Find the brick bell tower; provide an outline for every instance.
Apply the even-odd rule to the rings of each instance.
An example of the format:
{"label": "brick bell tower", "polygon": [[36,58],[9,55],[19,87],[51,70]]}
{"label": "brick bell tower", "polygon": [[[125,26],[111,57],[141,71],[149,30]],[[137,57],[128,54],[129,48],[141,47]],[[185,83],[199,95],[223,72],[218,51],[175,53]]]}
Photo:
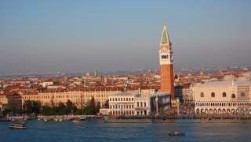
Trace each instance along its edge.
{"label": "brick bell tower", "polygon": [[162,92],[166,92],[170,93],[172,106],[173,106],[175,102],[174,91],[174,84],[173,65],[173,59],[172,44],[170,40],[166,25],[164,25],[162,32],[160,44],[159,54],[160,70],[160,79],[161,83],[160,90]]}

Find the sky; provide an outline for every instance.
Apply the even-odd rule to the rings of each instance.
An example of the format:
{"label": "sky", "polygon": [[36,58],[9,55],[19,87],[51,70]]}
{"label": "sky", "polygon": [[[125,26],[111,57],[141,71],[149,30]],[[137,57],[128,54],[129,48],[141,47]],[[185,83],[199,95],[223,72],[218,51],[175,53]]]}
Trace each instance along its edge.
{"label": "sky", "polygon": [[19,74],[31,72],[37,73],[58,72],[84,72],[98,70],[99,72],[122,71],[134,71],[144,69],[159,69],[158,55],[163,24],[167,23],[170,39],[173,44],[174,56],[174,68],[179,69],[193,67],[203,67],[207,68],[221,66],[251,66],[251,27],[251,0],[160,0],[156,1],[148,0],[88,0],[21,0],[0,0],[0,74]]}

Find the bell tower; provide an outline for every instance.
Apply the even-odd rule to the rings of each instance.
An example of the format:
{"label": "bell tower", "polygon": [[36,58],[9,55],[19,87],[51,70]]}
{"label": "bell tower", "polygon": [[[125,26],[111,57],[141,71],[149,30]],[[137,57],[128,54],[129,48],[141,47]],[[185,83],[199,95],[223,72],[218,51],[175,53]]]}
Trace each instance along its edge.
{"label": "bell tower", "polygon": [[160,76],[161,82],[160,91],[162,92],[166,92],[170,93],[171,98],[171,102],[175,100],[174,93],[174,83],[173,66],[173,59],[172,44],[170,40],[166,25],[164,25],[162,32],[160,43],[159,55],[160,71]]}

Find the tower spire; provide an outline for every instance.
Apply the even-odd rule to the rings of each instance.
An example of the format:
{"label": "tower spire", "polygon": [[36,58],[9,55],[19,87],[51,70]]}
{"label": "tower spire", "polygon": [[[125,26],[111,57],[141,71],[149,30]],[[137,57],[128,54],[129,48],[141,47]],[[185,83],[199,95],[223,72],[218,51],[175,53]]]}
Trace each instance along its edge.
{"label": "tower spire", "polygon": [[164,23],[164,24],[161,37],[161,42],[159,43],[164,44],[170,43],[170,40],[167,28],[166,23]]}

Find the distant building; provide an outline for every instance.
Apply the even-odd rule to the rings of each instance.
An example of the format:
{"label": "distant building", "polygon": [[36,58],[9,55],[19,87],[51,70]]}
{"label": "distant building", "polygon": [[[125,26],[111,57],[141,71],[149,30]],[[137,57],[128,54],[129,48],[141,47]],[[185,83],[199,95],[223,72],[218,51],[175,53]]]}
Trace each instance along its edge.
{"label": "distant building", "polygon": [[66,89],[66,87],[62,85],[51,85],[46,87],[48,88],[46,89]]}
{"label": "distant building", "polygon": [[165,93],[159,93],[153,94],[149,96],[142,97],[139,93],[135,92],[122,92],[115,95],[109,96],[109,108],[107,109],[101,109],[101,113],[105,113],[107,115],[109,114],[113,116],[145,116],[155,114],[164,113],[169,109],[170,105],[170,95],[169,95]]}
{"label": "distant building", "polygon": [[75,105],[79,108],[80,108],[85,105],[90,101],[93,96],[95,100],[95,102],[99,102],[101,105],[102,106],[108,98],[108,96],[113,95],[119,92],[120,91],[69,91],[67,92],[52,92],[44,93],[32,94],[22,95],[22,103],[23,105],[25,101],[29,100],[36,101],[40,101],[42,105],[47,105],[49,106],[53,105],[57,105],[60,103],[65,103],[69,100]]}
{"label": "distant building", "polygon": [[7,108],[8,102],[7,96],[2,94],[0,94],[0,110],[5,110],[3,109]]}
{"label": "distant building", "polygon": [[11,94],[4,95],[0,95],[0,106],[3,110],[6,109],[13,110],[11,111],[17,112],[21,111],[22,107],[22,98],[20,94],[16,93],[9,93]]}
{"label": "distant building", "polygon": [[169,110],[171,105],[170,94],[169,94],[162,92],[158,92],[156,93],[152,96],[150,98],[151,114],[155,115],[164,114]]}
{"label": "distant building", "polygon": [[250,102],[251,94],[251,82],[249,81],[212,81],[214,82],[210,82],[203,84],[197,84],[193,87],[193,91],[195,103],[195,112],[199,114],[222,114],[229,113],[227,114],[246,113],[250,113],[251,111],[251,100]]}
{"label": "distant building", "polygon": [[[79,108],[80,108],[85,105],[90,101],[93,96],[95,100],[95,102],[99,102],[102,107],[109,98],[109,96],[114,95],[120,92],[121,91],[68,91],[66,92],[47,92],[35,94],[23,94],[22,97],[22,103],[23,105],[25,101],[29,100],[36,101],[40,101],[42,105],[46,105],[50,106],[52,105],[56,105],[60,103],[65,103],[69,100],[75,105]],[[142,96],[149,96],[152,94],[153,90],[154,89],[145,89],[140,91],[136,90],[137,93],[138,92],[140,92]],[[136,91],[132,91],[133,92],[135,92]]]}
{"label": "distant building", "polygon": [[183,98],[182,96],[183,102],[188,103],[194,103],[194,99],[192,87],[184,87],[182,88],[182,92],[183,96],[182,94]]}
{"label": "distant building", "polygon": [[46,87],[54,84],[54,82],[52,81],[45,81],[39,84],[43,87]]}
{"label": "distant building", "polygon": [[192,87],[188,86],[176,86],[175,89],[175,98],[179,98],[180,101],[186,103],[191,103],[195,100],[194,99],[192,91]]}

